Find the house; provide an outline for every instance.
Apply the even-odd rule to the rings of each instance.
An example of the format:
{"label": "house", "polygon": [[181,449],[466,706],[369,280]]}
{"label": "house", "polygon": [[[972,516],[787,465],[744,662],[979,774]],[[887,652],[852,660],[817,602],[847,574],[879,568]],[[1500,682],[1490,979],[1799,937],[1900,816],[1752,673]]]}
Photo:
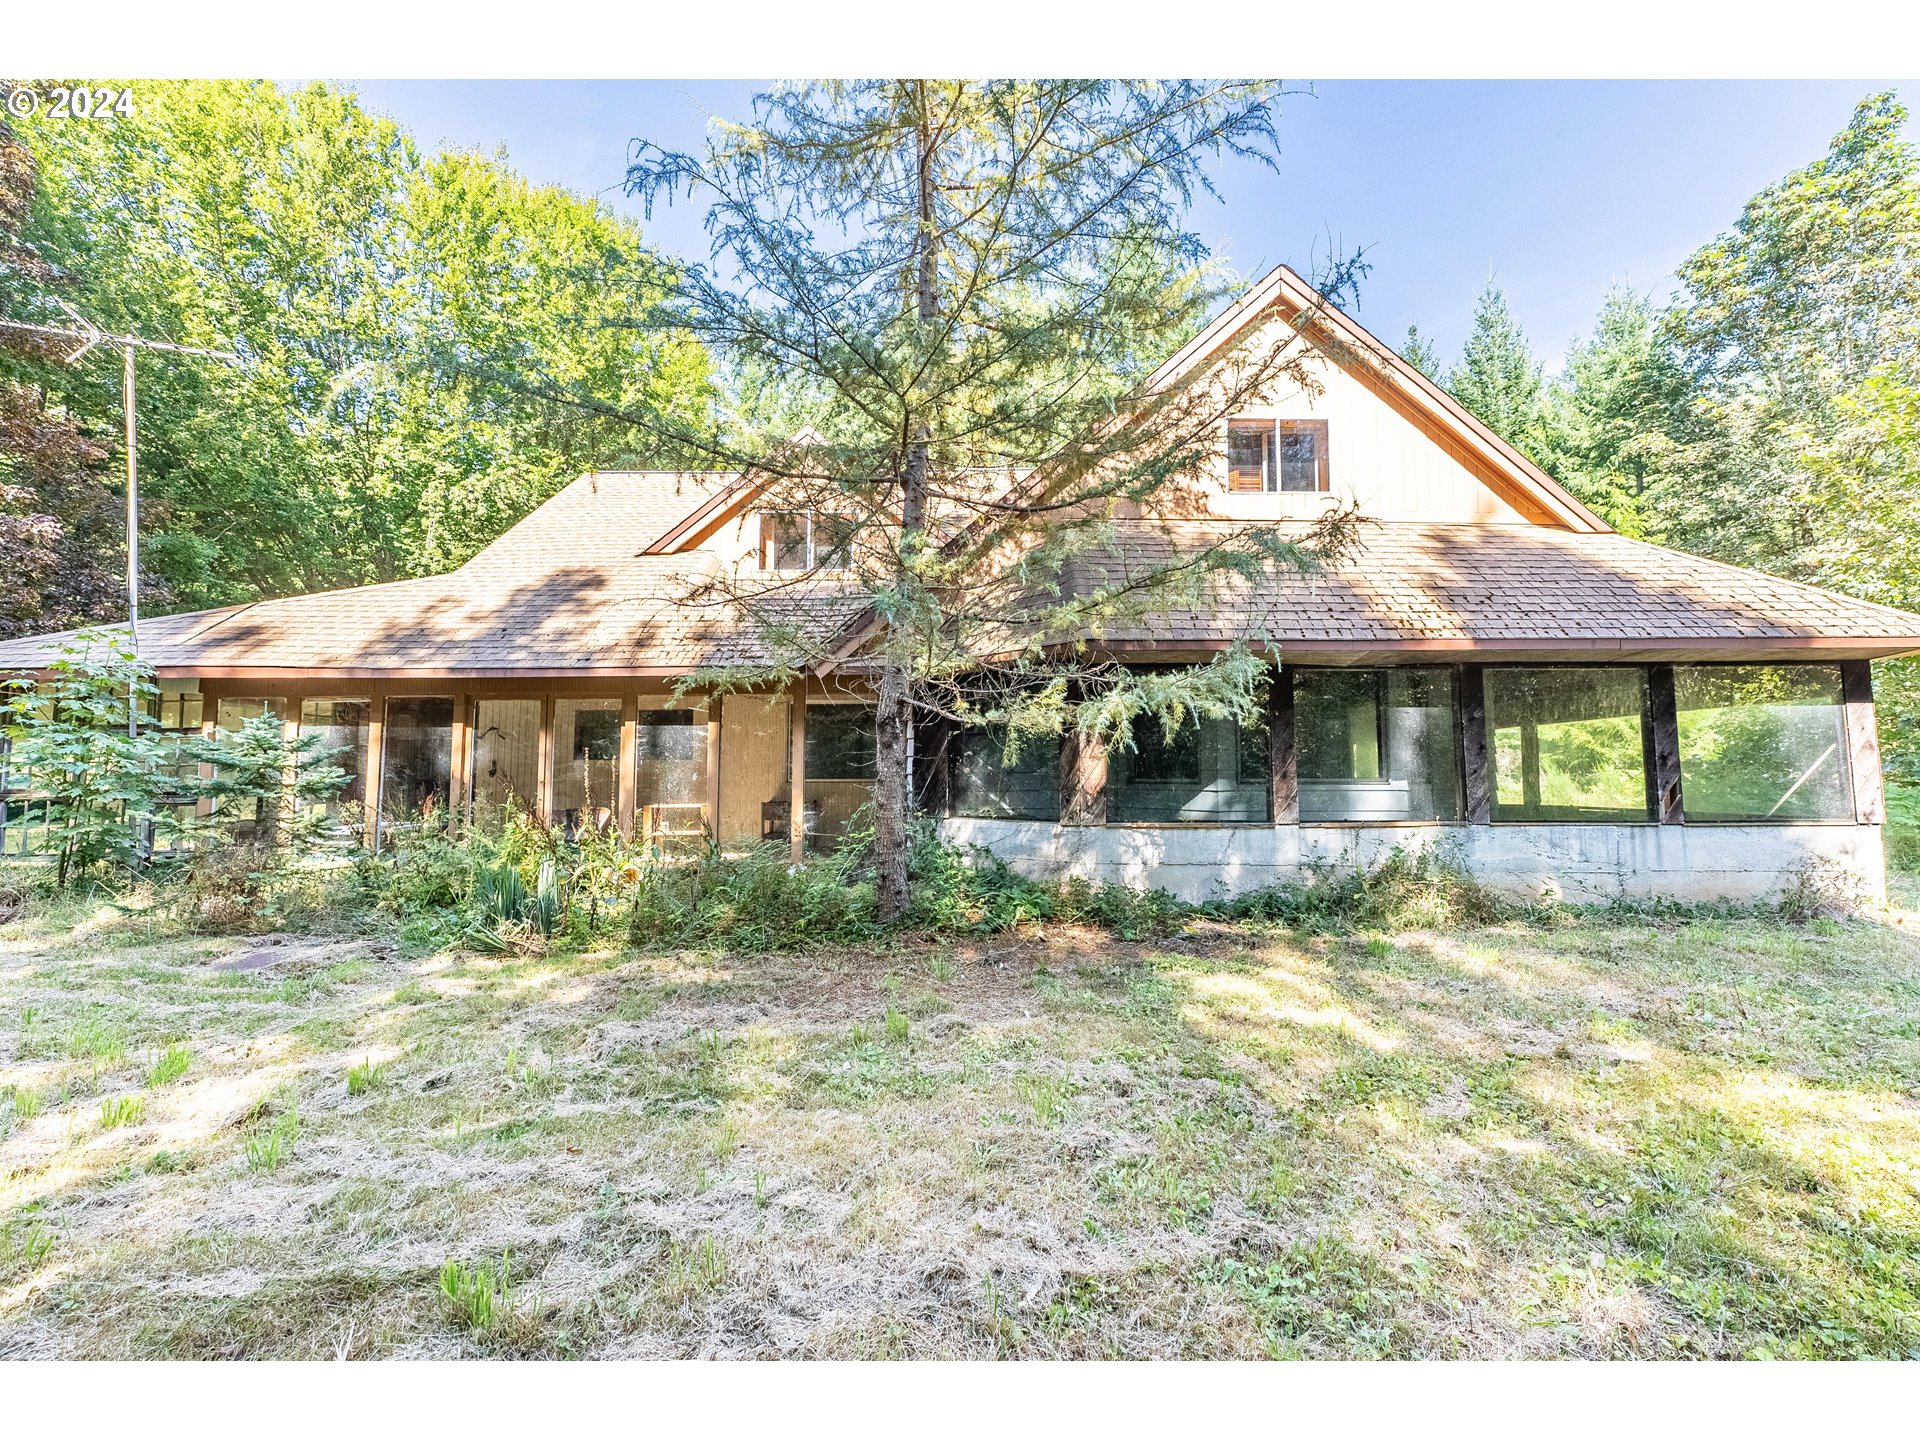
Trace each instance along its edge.
{"label": "house", "polygon": [[[1024,871],[1157,885],[1191,898],[1251,888],[1319,866],[1369,863],[1396,847],[1441,847],[1494,885],[1587,898],[1626,894],[1755,899],[1812,867],[1881,892],[1883,807],[1869,661],[1920,652],[1920,617],[1623,537],[1285,267],[1267,276],[1161,369],[1159,379],[1192,372],[1275,335],[1312,351],[1322,383],[1246,406],[1224,426],[1202,513],[1125,512],[1111,550],[1081,557],[1066,580],[1083,587],[1248,522],[1303,529],[1342,503],[1365,515],[1357,549],[1323,574],[1215,581],[1204,603],[1101,633],[1099,648],[1129,665],[1191,664],[1248,640],[1276,657],[1263,728],[1205,721],[1112,754],[1074,739],[1008,756],[992,735],[926,726],[915,740],[918,795],[952,842],[985,847]],[[616,472],[584,475],[454,573],[142,621],[140,645],[165,690],[154,723],[178,731],[230,726],[262,711],[340,746],[351,781],[337,808],[341,826],[371,845],[428,807],[518,804],[565,825],[612,824],[653,837],[711,833],[722,845],[827,843],[871,793],[871,688],[857,646],[866,600],[829,571],[768,598],[818,661],[783,686],[721,695],[675,687],[688,674],[769,663],[763,627],[707,593],[714,576],[810,571],[838,542],[831,517],[782,510],[751,474]],[[37,670],[68,636],[0,643],[0,670]],[[20,793],[0,816],[0,847],[30,843],[32,806]]]}

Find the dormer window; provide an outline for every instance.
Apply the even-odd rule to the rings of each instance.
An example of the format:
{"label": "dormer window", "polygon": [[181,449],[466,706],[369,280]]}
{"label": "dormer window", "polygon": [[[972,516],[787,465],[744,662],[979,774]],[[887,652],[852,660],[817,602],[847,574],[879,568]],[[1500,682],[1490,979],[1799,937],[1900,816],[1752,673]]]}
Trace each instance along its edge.
{"label": "dormer window", "polygon": [[817,569],[842,569],[849,564],[853,525],[847,517],[810,511],[796,512],[769,512],[761,515],[759,560],[762,570],[801,572]]}
{"label": "dormer window", "polygon": [[1234,421],[1229,424],[1228,441],[1229,490],[1235,493],[1311,493],[1329,491],[1328,424],[1325,420],[1283,420]]}

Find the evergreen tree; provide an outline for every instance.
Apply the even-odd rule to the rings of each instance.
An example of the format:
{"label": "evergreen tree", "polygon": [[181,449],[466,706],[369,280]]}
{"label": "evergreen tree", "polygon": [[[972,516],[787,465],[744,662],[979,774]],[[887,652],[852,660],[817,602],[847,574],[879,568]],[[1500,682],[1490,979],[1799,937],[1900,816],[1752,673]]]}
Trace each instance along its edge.
{"label": "evergreen tree", "polygon": [[1521,327],[1511,313],[1504,291],[1490,278],[1475,309],[1472,330],[1463,350],[1462,361],[1447,374],[1446,387],[1479,419],[1516,448],[1536,459],[1542,446],[1543,385],[1542,370]]}
{"label": "evergreen tree", "polygon": [[1438,380],[1442,377],[1444,367],[1437,349],[1431,341],[1421,334],[1417,324],[1410,324],[1400,352],[1402,358],[1430,378]]}
{"label": "evergreen tree", "polygon": [[1622,532],[1645,536],[1653,530],[1675,454],[1669,430],[1684,402],[1685,382],[1660,331],[1660,316],[1643,294],[1619,286],[1606,295],[1592,334],[1570,344],[1563,374],[1547,388],[1542,462],[1555,478]]}
{"label": "evergreen tree", "polygon": [[[790,87],[759,98],[752,122],[724,128],[700,156],[643,151],[629,182],[650,199],[694,192],[707,198],[717,264],[688,271],[674,316],[730,367],[770,366],[827,403],[802,440],[739,423],[688,438],[721,466],[753,470],[772,490],[766,508],[844,517],[830,568],[872,601],[861,664],[877,674],[874,863],[880,913],[895,918],[907,907],[908,734],[914,715],[1003,722],[1018,734],[1066,728],[1123,744],[1137,716],[1175,725],[1197,713],[1253,719],[1265,661],[1242,648],[1193,670],[1127,675],[1071,639],[1197,599],[1211,576],[1312,563],[1312,544],[1257,526],[1163,564],[1113,565],[1111,577],[1077,596],[1062,582],[1075,562],[1107,551],[1117,511],[1151,505],[1216,462],[1224,421],[1254,396],[1314,386],[1313,359],[1289,331],[1247,341],[1235,366],[1140,388],[1155,366],[1203,324],[1223,294],[1222,279],[1182,220],[1210,158],[1226,152],[1272,163],[1271,84],[878,80]],[[739,577],[728,593],[792,659],[751,679],[786,677],[807,660],[790,623],[795,576]]]}

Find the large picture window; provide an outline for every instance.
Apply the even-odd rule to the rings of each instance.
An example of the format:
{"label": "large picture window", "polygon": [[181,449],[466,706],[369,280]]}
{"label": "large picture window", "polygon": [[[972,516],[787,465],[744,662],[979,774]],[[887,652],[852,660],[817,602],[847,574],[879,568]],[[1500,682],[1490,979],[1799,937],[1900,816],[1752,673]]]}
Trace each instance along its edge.
{"label": "large picture window", "polygon": [[357,834],[364,818],[365,788],[369,734],[370,701],[362,699],[308,699],[301,702],[299,726],[301,737],[317,736],[321,743],[315,762],[340,769],[347,776],[341,789],[321,803],[336,838],[349,838]]}
{"label": "large picture window", "polygon": [[1484,672],[1489,745],[1495,768],[1494,821],[1645,822],[1652,818],[1652,795],[1649,780],[1646,672],[1638,667],[1500,668]]}
{"label": "large picture window", "polygon": [[451,735],[454,701],[445,697],[404,697],[387,701],[383,731],[383,753],[380,810],[383,824],[413,823],[434,809],[447,805],[451,791]]}
{"label": "large picture window", "polygon": [[618,765],[622,702],[617,699],[562,699],[554,702],[553,735],[552,819],[563,824],[570,836],[587,824],[602,829],[612,822],[618,798]]}
{"label": "large picture window", "polygon": [[1684,807],[1688,822],[1773,822],[1850,819],[1853,814],[1839,667],[1822,665],[1770,666],[1676,666],[1675,687]]}
{"label": "large picture window", "polygon": [[857,812],[871,801],[876,770],[875,710],[859,704],[809,705],[805,720],[805,798],[808,843],[819,849],[831,849],[840,842]]}
{"label": "large picture window", "polygon": [[950,763],[953,814],[966,817],[1044,820],[1057,820],[1059,813],[1059,739],[1054,736],[1031,736],[1023,739],[1014,758],[1007,757],[1004,732],[996,729],[965,729],[953,736]]}
{"label": "large picture window", "polygon": [[1453,677],[1451,670],[1423,667],[1361,670],[1304,669],[1293,672],[1300,818],[1304,822],[1424,821],[1457,819],[1461,811],[1455,754]]}
{"label": "large picture window", "polygon": [[1143,717],[1134,724],[1131,749],[1116,749],[1109,757],[1109,813],[1112,820],[1122,823],[1263,823],[1271,819],[1271,791],[1264,759],[1268,742],[1265,728],[1237,726],[1232,720],[1190,717],[1171,738],[1156,718]]}

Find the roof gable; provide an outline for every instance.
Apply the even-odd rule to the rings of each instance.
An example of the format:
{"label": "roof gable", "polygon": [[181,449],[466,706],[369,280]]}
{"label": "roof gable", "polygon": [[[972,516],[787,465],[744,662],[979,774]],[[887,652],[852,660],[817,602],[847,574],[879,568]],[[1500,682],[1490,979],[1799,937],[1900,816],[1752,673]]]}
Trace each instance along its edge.
{"label": "roof gable", "polygon": [[1366,386],[1488,487],[1491,492],[1531,523],[1583,533],[1609,533],[1612,527],[1468,411],[1454,397],[1333,304],[1289,267],[1281,264],[1259,281],[1150,375],[1142,387],[1150,391],[1167,385],[1216,360],[1260,326],[1277,316],[1312,341],[1328,361]]}

